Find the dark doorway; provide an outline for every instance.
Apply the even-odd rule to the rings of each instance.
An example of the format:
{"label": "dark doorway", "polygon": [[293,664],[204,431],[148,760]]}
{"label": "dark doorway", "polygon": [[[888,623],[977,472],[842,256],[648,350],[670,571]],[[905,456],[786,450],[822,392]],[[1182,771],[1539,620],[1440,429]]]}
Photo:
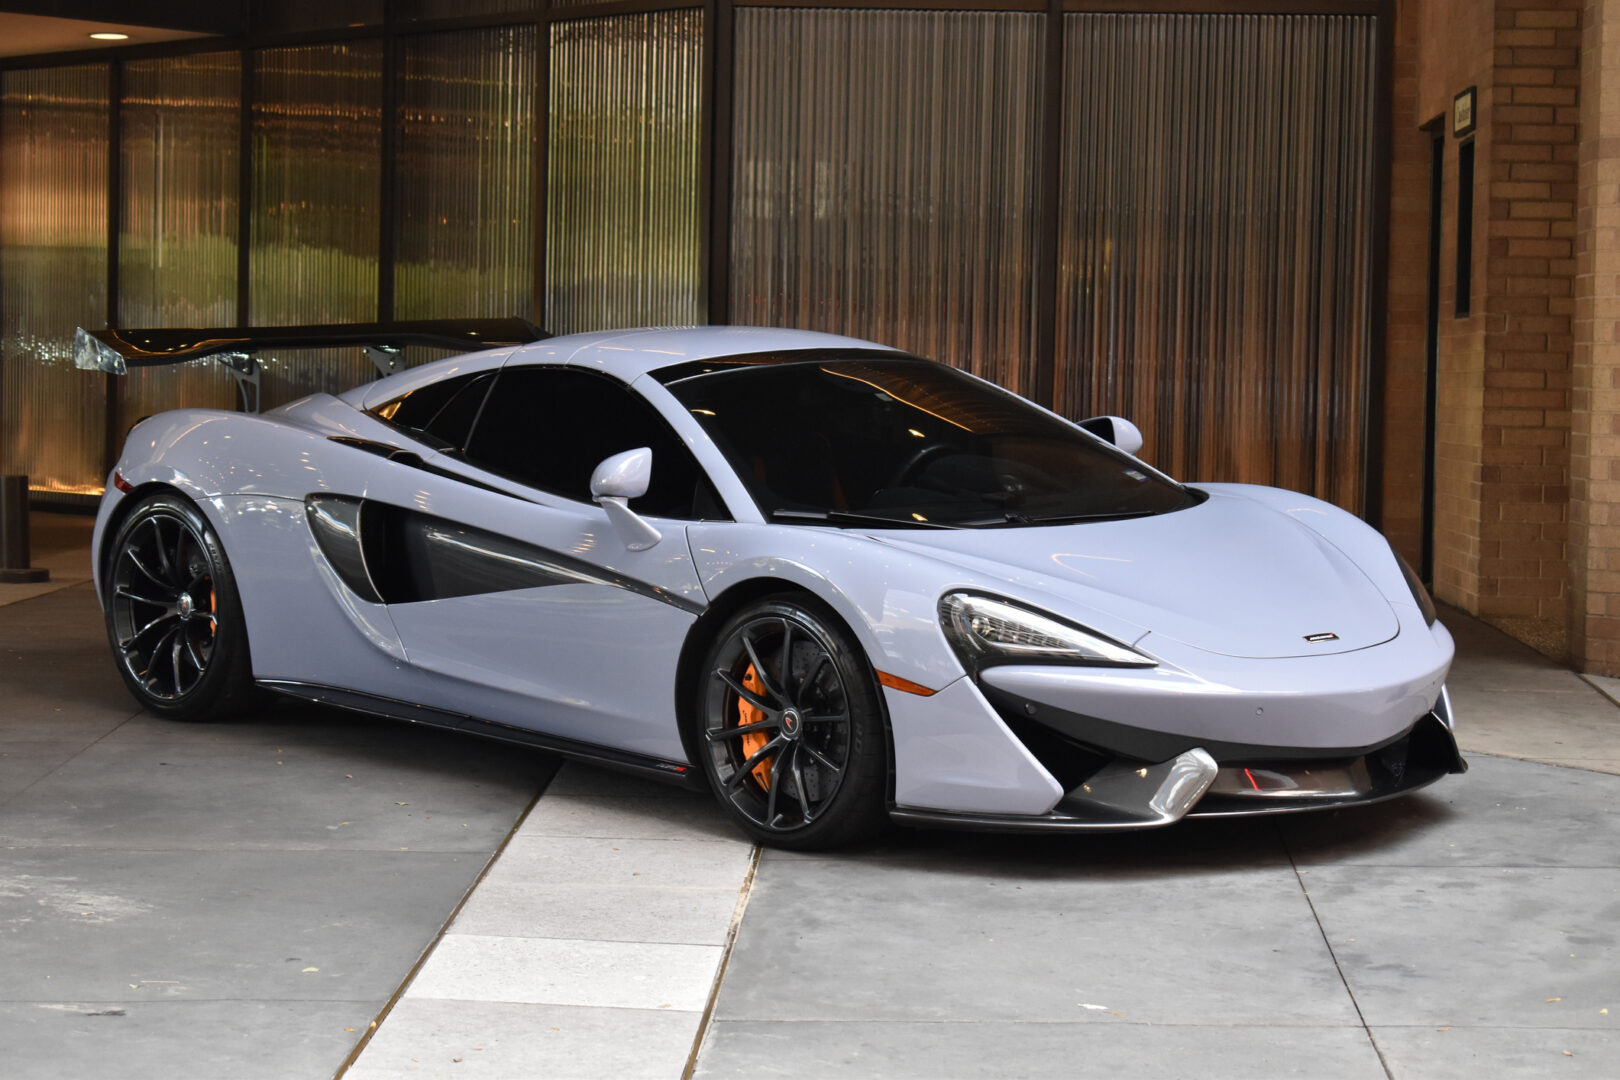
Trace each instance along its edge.
{"label": "dark doorway", "polygon": [[1421,539],[1420,575],[1425,584],[1432,585],[1435,514],[1435,479],[1439,326],[1440,322],[1440,275],[1445,136],[1443,121],[1438,118],[1426,127],[1431,137],[1431,159],[1429,213],[1424,423],[1424,460],[1422,480]]}

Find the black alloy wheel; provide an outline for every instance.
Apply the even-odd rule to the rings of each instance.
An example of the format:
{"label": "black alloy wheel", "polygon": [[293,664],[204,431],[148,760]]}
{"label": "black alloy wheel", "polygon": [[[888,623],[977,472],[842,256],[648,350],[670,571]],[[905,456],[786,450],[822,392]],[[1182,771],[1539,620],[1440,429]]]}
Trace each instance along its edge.
{"label": "black alloy wheel", "polygon": [[802,597],[784,597],[757,603],[736,614],[722,630],[708,656],[700,704],[703,767],[721,801],[750,835],[776,846],[807,849],[840,845],[876,831],[885,821],[887,740],[874,676],[857,643],[836,619]]}
{"label": "black alloy wheel", "polygon": [[165,493],[144,498],[125,518],[110,550],[106,580],[106,623],[119,673],[137,700],[150,711],[182,720],[214,719],[251,705],[254,697],[246,635],[234,579],[224,552],[206,519],[194,505],[177,495]]}

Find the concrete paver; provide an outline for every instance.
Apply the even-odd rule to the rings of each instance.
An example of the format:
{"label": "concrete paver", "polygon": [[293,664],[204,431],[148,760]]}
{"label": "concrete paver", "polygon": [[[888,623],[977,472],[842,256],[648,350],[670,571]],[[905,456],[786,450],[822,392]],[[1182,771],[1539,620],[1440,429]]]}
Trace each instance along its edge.
{"label": "concrete paver", "polygon": [[361,860],[349,852],[117,851],[10,851],[0,878],[0,922],[6,937],[7,977],[0,981],[0,1000],[16,1002],[123,1002],[131,1009],[156,1000],[386,1001],[422,950],[421,913],[451,910],[485,858],[437,853],[373,853]]}
{"label": "concrete paver", "polygon": [[1376,1043],[1392,1077],[1428,1080],[1478,1080],[1485,1077],[1556,1077],[1562,1080],[1614,1080],[1620,1060],[1620,1031],[1606,1030],[1523,1027],[1484,1028],[1450,1025],[1401,1027],[1383,1026],[1375,1030]]}
{"label": "concrete paver", "polygon": [[1604,679],[1576,675],[1493,627],[1451,609],[1442,610],[1442,619],[1456,640],[1457,652],[1448,687],[1460,721],[1457,733],[1462,750],[1546,762],[1565,763],[1596,771],[1620,773],[1620,712],[1603,689]]}
{"label": "concrete paver", "polygon": [[666,797],[656,782],[637,781],[642,785],[639,795],[611,796],[588,795],[556,797],[542,800],[531,816],[532,835],[618,839],[672,840],[693,838],[736,842],[741,833],[724,818],[711,796],[695,799]]}
{"label": "concrete paver", "polygon": [[459,933],[515,937],[537,934],[579,940],[725,945],[740,883],[748,873],[751,851],[747,844],[692,840],[614,840],[605,844],[598,838],[524,836],[514,838],[502,855],[498,872],[488,876],[458,916],[455,928]]}
{"label": "concrete paver", "polygon": [[93,592],[81,583],[0,607],[0,971],[0,1036],[6,1077],[86,1079],[154,1075],[177,1079],[331,1077],[410,971],[557,764],[548,756],[289,703],[224,724],[188,726],[139,713],[113,670]]}
{"label": "concrete paver", "polygon": [[344,1075],[345,1080],[386,1080],[452,1078],[456,1080],[597,1080],[669,1080],[678,1076],[691,1050],[695,1024],[690,1012],[430,999],[413,997],[400,1001],[358,1061]]}
{"label": "concrete paver", "polygon": [[1468,774],[1441,780],[1418,796],[1371,807],[1293,817],[1279,823],[1296,864],[1305,868],[1358,865],[1400,867],[1546,867],[1620,866],[1620,778],[1579,770],[1473,754]]}
{"label": "concrete paver", "polygon": [[413,998],[552,1004],[629,1009],[665,1009],[697,1013],[704,1007],[722,953],[718,946],[504,937],[450,933],[441,941],[406,993]]}
{"label": "concrete paver", "polygon": [[1182,1026],[1158,1024],[1083,1024],[988,1021],[965,1023],[758,1022],[718,1020],[694,1075],[702,1080],[740,1076],[802,1080],[808,1077],[881,1077],[887,1080],[1005,1080],[1012,1077],[1089,1078],[1141,1077],[1210,1080],[1388,1080],[1377,1053],[1359,1026]]}
{"label": "concrete paver", "polygon": [[83,748],[80,743],[61,741],[0,741],[0,803],[30,786],[70,759]]}
{"label": "concrete paver", "polygon": [[372,743],[262,745],[252,739],[239,746],[107,739],[87,748],[10,799],[0,826],[0,845],[19,848],[87,846],[132,849],[247,849],[490,852],[510,828],[515,811],[535,793],[535,760],[528,755],[492,756],[488,745],[448,734],[406,729],[377,732]]}
{"label": "concrete paver", "polygon": [[[720,1020],[1039,1021],[1074,1024],[1133,1022],[1159,1024],[1356,1024],[1356,1019],[1294,873],[1279,857],[1275,833],[1257,831],[1260,859],[1238,860],[1235,868],[1171,863],[1156,871],[1137,865],[1118,870],[1081,841],[1023,844],[1005,854],[928,845],[920,850],[902,834],[864,858],[776,859],[766,851],[716,1006]],[[1033,849],[1060,858],[1032,873],[1021,867],[1017,852]]]}
{"label": "concrete paver", "polygon": [[1374,1031],[1385,1025],[1592,1028],[1614,1030],[1614,1022],[1601,1009],[1620,1009],[1620,948],[1610,923],[1620,907],[1620,869],[1392,868],[1358,866],[1313,869],[1307,880],[1311,899],[1335,958],[1364,1019]]}
{"label": "concrete paver", "polygon": [[358,1036],[345,1029],[363,1030],[377,1007],[372,1001],[155,1000],[146,1002],[108,1001],[0,1003],[0,1045],[6,1048],[6,1075],[24,1080],[92,1080],[140,1077],[193,1077],[214,1080],[288,1080],[295,1077],[328,1077]]}
{"label": "concrete paver", "polygon": [[477,1075],[513,1080],[534,1076],[679,1076],[694,1047],[754,861],[754,848],[726,824],[714,799],[569,763],[528,816],[345,1076],[352,1078],[432,1077],[444,1066],[444,1032],[481,1030],[501,1043],[496,1053],[476,1053]]}

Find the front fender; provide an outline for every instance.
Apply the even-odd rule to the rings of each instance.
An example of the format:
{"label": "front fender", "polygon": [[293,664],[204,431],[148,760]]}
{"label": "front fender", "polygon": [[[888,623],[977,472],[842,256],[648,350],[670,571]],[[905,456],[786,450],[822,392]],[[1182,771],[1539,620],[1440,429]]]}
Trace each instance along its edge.
{"label": "front fender", "polygon": [[941,591],[961,574],[935,561],[843,530],[795,526],[728,523],[691,525],[689,538],[695,565],[707,595],[716,598],[734,586],[766,578],[802,588],[832,607],[856,636],[875,668],[932,689],[939,689],[965,674],[940,630],[936,608]]}

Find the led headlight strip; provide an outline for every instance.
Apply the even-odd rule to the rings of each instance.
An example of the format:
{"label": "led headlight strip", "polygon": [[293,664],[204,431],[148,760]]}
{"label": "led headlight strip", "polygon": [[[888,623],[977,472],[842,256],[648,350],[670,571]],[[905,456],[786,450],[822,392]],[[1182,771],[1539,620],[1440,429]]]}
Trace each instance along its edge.
{"label": "led headlight strip", "polygon": [[1157,666],[1155,661],[1126,646],[1088,630],[1013,603],[980,594],[958,592],[947,594],[940,602],[941,625],[963,664],[972,672],[987,664],[1017,662],[1146,667]]}

